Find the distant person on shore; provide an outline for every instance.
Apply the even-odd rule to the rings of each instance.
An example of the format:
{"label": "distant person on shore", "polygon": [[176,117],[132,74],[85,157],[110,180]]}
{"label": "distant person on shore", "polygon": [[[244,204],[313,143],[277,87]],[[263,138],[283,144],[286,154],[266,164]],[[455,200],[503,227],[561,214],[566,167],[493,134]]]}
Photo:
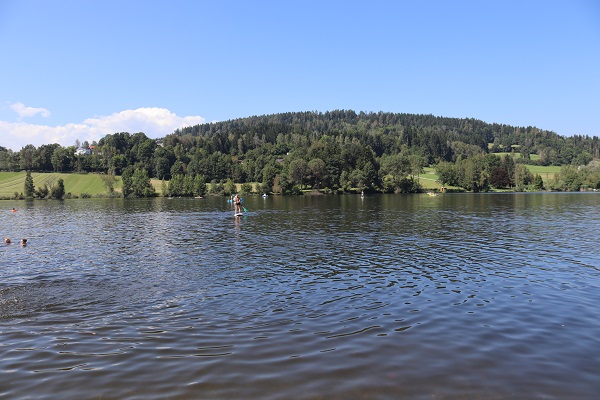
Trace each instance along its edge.
{"label": "distant person on shore", "polygon": [[9,237],[5,237],[4,242],[6,244],[10,244],[12,243],[10,238]]}
{"label": "distant person on shore", "polygon": [[26,238],[22,238],[20,241],[20,245],[24,247],[25,246],[27,245],[27,240]]}

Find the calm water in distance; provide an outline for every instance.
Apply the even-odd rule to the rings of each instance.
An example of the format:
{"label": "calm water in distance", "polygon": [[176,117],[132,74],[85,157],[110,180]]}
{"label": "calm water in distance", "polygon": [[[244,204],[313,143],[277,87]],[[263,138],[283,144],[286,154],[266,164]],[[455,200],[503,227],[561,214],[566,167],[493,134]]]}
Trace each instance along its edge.
{"label": "calm water in distance", "polygon": [[0,398],[65,399],[501,399],[592,399],[600,393],[600,197],[596,194],[479,194],[346,196],[246,197],[246,216],[236,219],[226,198],[186,199],[97,199],[64,201],[0,202],[0,236],[30,239],[27,248],[16,244],[0,247]]}

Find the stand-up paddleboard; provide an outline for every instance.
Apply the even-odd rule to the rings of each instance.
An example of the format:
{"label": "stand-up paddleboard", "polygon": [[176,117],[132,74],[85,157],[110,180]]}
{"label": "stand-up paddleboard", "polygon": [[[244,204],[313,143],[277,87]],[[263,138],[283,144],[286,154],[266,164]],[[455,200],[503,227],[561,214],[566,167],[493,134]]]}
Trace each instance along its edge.
{"label": "stand-up paddleboard", "polygon": [[233,215],[236,217],[241,216],[244,214],[242,213],[237,213]]}

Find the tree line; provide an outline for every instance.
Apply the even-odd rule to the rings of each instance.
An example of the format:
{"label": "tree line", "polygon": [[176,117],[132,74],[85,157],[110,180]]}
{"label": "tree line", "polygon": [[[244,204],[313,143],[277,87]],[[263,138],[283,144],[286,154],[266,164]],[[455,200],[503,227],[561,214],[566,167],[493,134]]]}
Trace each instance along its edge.
{"label": "tree line", "polygon": [[[0,147],[0,171],[40,171],[98,173],[106,175],[105,184],[111,193],[117,175],[122,177],[124,196],[153,196],[154,192],[149,178],[164,180],[163,192],[172,195],[202,195],[211,190],[225,190],[229,182],[240,182],[249,191],[291,194],[310,188],[331,192],[368,191],[391,192],[413,192],[421,190],[418,177],[426,166],[435,166],[442,184],[456,186],[471,191],[484,191],[494,188],[578,190],[577,185],[598,188],[600,180],[593,160],[600,158],[600,142],[598,137],[581,136],[563,137],[553,132],[531,127],[517,127],[501,124],[491,124],[471,118],[448,118],[429,115],[392,113],[357,113],[351,110],[337,110],[326,112],[293,112],[236,119],[222,122],[201,124],[177,130],[161,139],[151,139],[141,132],[131,134],[127,132],[108,134],[96,143],[78,143],[68,147],[52,144],[39,146],[27,145],[17,152]],[[530,174],[523,164],[570,166],[560,176],[579,175],[549,184]],[[515,152],[521,157],[498,157],[493,153]]]}

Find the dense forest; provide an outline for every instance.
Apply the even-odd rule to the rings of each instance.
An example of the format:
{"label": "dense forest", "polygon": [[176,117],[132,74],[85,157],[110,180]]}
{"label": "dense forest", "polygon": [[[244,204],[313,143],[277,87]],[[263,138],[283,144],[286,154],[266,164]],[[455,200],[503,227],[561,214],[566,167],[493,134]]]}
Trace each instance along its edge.
{"label": "dense forest", "polygon": [[[395,113],[358,113],[347,109],[325,112],[294,112],[251,117],[193,126],[178,130],[160,139],[151,139],[141,132],[132,134],[125,132],[108,134],[96,143],[77,143],[68,147],[52,144],[39,146],[27,145],[17,152],[0,147],[0,171],[39,171],[101,173],[106,175],[107,188],[111,191],[110,182],[119,174],[123,179],[123,196],[152,196],[154,192],[149,182],[150,178],[164,180],[165,192],[171,195],[204,195],[208,188],[216,193],[231,191],[233,182],[244,184],[241,189],[251,192],[301,193],[303,189],[317,189],[327,193],[339,193],[356,191],[389,192],[416,192],[421,189],[417,177],[427,165],[434,167],[440,179],[440,186],[449,185],[471,191],[486,191],[491,189],[536,190],[579,190],[583,188],[600,189],[600,169],[596,160],[600,159],[600,142],[598,137],[580,136],[563,137],[553,132],[531,127],[517,127],[501,124],[491,124],[478,120]],[[543,182],[541,177],[532,175],[524,164],[553,165],[563,166],[559,177],[552,182]]]}

